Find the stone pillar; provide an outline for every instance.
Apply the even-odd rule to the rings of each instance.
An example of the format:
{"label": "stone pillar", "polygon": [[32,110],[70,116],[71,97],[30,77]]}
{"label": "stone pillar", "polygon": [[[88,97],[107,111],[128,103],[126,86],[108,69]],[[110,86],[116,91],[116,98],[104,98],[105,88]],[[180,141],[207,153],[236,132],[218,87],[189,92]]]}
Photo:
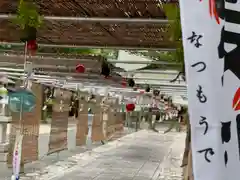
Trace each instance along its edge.
{"label": "stone pillar", "polygon": [[1,116],[0,117],[0,162],[2,162],[6,163],[7,161],[8,150],[7,133],[7,124],[11,122],[11,117]]}
{"label": "stone pillar", "polygon": [[7,103],[5,106],[5,110],[4,115],[8,117],[10,117],[11,116],[11,112],[9,108],[9,105]]}
{"label": "stone pillar", "polygon": [[152,129],[153,127],[153,121],[152,123],[153,114],[151,110],[148,112],[148,114],[147,119],[148,117],[147,121],[149,124],[149,129]]}

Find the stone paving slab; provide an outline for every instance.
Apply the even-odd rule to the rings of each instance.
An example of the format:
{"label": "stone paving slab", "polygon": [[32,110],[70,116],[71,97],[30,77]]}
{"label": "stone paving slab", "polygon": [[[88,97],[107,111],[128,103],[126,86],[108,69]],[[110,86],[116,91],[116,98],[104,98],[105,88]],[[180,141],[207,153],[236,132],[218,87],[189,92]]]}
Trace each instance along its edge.
{"label": "stone paving slab", "polygon": [[20,179],[24,180],[98,180],[162,180],[164,179],[179,180],[182,174],[180,166],[181,156],[183,152],[185,133],[175,133],[171,132],[166,134],[143,130],[138,132],[127,135],[117,140],[96,148],[90,151],[75,155],[66,161],[59,162],[56,164],[45,168],[44,171],[28,174]]}
{"label": "stone paving slab", "polygon": [[[96,146],[89,150],[85,149],[85,152],[76,150],[76,151],[71,152],[72,156],[68,158],[64,158],[54,164],[46,164],[45,168],[37,169],[36,171],[28,173],[21,177],[21,180],[77,180],[102,180],[100,179],[109,180],[107,179],[116,180],[151,180],[164,180],[162,179],[171,180],[180,180],[182,173],[180,166],[181,156],[183,152],[185,139],[185,133],[170,132],[166,134],[162,134],[163,130],[159,133],[146,130],[141,130],[127,135],[116,140],[108,143],[102,146]],[[0,178],[0,180],[8,180],[10,176],[7,178]]]}
{"label": "stone paving slab", "polygon": [[161,167],[159,170],[159,176],[156,178],[159,180],[182,180],[183,178],[183,172],[182,168],[180,168],[182,161],[182,156],[184,151],[185,145],[185,133],[180,133],[176,138],[174,142],[171,146],[167,155],[161,165]]}
{"label": "stone paving slab", "polygon": [[[78,147],[76,147],[75,142],[76,128],[73,124],[69,124],[68,133],[68,150],[63,150],[65,151],[60,152],[59,157],[57,154],[53,154],[48,156],[46,156],[47,150],[48,152],[49,133],[40,134],[39,137],[39,160],[35,162],[31,163],[25,165],[25,172],[28,174],[33,175],[37,172],[41,172],[41,174],[45,174],[46,167],[53,166],[55,167],[55,165],[59,166],[59,162],[61,165],[61,163],[66,164],[66,159],[67,161],[69,157],[75,156],[77,154],[85,152],[100,146],[102,146],[102,142],[97,142],[93,144],[89,147],[84,146]],[[8,166],[4,163],[0,163],[0,180],[7,180],[11,177],[12,171],[12,170],[6,167]],[[124,131],[120,133],[116,133],[110,141],[115,140],[121,137],[131,133],[135,132],[135,130],[126,128],[124,128]],[[70,167],[75,164],[72,161],[68,162],[68,166]],[[47,124],[45,129],[48,129]],[[30,179],[33,180],[35,179]]]}

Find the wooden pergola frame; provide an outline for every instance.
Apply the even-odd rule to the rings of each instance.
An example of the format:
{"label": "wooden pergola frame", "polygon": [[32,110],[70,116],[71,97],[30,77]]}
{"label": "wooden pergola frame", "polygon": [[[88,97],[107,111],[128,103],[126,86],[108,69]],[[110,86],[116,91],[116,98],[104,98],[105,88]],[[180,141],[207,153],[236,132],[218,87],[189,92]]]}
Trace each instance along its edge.
{"label": "wooden pergola frame", "polygon": [[[96,1],[92,0],[72,0],[60,2],[56,0],[36,0],[35,2],[44,18],[43,26],[38,31],[38,45],[47,49],[55,48],[55,49],[76,47],[74,48],[103,48],[126,49],[153,49],[161,51],[174,51],[179,44],[171,41],[168,31],[170,26],[163,10],[161,0],[124,0],[120,1],[116,0],[111,1],[107,0]],[[11,22],[16,16],[18,4],[18,0],[7,1],[7,0],[0,1],[0,44],[7,44],[16,45],[20,47],[25,45],[20,42],[21,31],[19,27]],[[60,71],[73,73],[76,62],[58,59],[58,64],[70,66],[65,70]],[[35,62],[39,65],[46,66],[51,65],[50,70],[59,69],[54,62],[47,60],[52,55]],[[16,61],[20,62],[22,58],[15,58],[16,60],[9,59],[9,62]],[[91,72],[91,66],[86,68]],[[66,57],[68,60],[70,57]]]}
{"label": "wooden pergola frame", "polygon": [[[168,21],[164,13],[161,0],[124,0],[120,1],[116,0],[111,1],[107,0],[96,1],[92,0],[70,0],[66,2],[60,2],[56,0],[35,0],[36,3],[39,8],[41,14],[44,18],[44,25],[38,29],[38,42],[40,46],[53,47],[84,47],[97,48],[140,49],[144,49],[173,50],[177,47],[177,43],[170,41],[168,30],[170,26]],[[0,26],[1,24],[0,42],[20,43],[19,42],[21,31],[17,26],[12,23],[11,19],[14,18],[17,11],[18,4],[18,0],[8,1],[4,0],[0,2]]]}

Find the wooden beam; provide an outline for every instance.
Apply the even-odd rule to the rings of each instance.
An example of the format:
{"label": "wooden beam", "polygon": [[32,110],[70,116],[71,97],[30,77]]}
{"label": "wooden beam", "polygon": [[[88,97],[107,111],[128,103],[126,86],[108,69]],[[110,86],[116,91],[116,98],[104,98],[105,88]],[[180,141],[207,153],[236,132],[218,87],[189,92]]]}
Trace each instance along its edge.
{"label": "wooden beam", "polygon": [[[92,59],[72,59],[64,58],[58,59],[60,58],[45,57],[47,58],[43,57],[31,56],[33,57],[28,57],[28,61],[32,62],[35,65],[53,65],[57,67],[58,66],[65,66],[63,67],[75,66],[79,64],[82,64],[86,67],[84,68],[89,68],[100,69],[102,64],[102,62],[97,60]],[[5,62],[7,65],[7,63],[24,64],[24,56],[22,55],[0,55],[1,63]]]}

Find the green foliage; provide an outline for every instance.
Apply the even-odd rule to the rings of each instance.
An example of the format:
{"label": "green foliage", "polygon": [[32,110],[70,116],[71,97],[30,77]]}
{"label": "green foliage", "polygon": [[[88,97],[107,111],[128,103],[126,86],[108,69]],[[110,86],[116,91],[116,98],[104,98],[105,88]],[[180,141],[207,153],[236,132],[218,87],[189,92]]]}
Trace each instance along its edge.
{"label": "green foliage", "polygon": [[[117,50],[107,49],[100,49],[82,48],[55,48],[54,51],[55,53],[64,54],[70,54],[75,55],[79,54],[92,55],[98,55],[102,56],[106,58],[116,59],[118,55],[118,51]],[[17,45],[5,44],[0,44],[0,50],[7,50],[22,51],[22,46]],[[38,52],[41,53],[45,53],[46,47],[41,47],[41,45],[38,49]]]}
{"label": "green foliage", "polygon": [[175,61],[179,62],[183,64],[184,64],[184,55],[183,46],[182,45],[177,49],[176,50],[173,54]]}
{"label": "green foliage", "polygon": [[90,54],[98,54],[98,50],[96,49],[81,48],[62,48],[61,51],[61,53],[70,54],[87,54],[85,55]]}
{"label": "green foliage", "polygon": [[11,49],[12,46],[10,44],[6,44],[2,43],[4,44],[0,44],[0,49],[6,50],[4,49]]}
{"label": "green foliage", "polygon": [[131,55],[132,54],[143,56],[149,58],[153,60],[168,61],[175,61],[174,58],[173,53],[171,52],[164,52],[152,50],[147,50],[149,51],[130,51]]}
{"label": "green foliage", "polygon": [[26,26],[32,27],[36,28],[36,29],[40,27],[42,23],[42,17],[39,15],[37,7],[35,3],[31,0],[26,1],[22,0],[20,0],[17,12],[17,16],[14,20],[13,18],[13,23],[14,23],[20,26],[22,28],[20,29],[25,29]]}
{"label": "green foliage", "polygon": [[118,57],[118,50],[106,49],[101,49],[99,52],[101,56],[105,57],[106,59],[110,58],[111,59],[117,59]]}
{"label": "green foliage", "polygon": [[164,10],[168,19],[169,20],[171,21],[170,26],[169,32],[171,38],[169,39],[175,42],[181,42],[179,43],[178,43],[178,47],[176,51],[176,52],[173,53],[173,59],[177,62],[183,63],[182,64],[182,71],[184,71],[184,54],[182,42],[181,22],[180,19],[180,9],[176,3],[168,3],[163,5]]}
{"label": "green foliage", "polygon": [[60,50],[59,48],[59,52],[61,53],[70,54],[86,54],[97,55],[105,57],[106,59],[109,58],[116,59],[117,57],[117,53],[118,51],[110,49],[98,49],[82,48],[63,48]]}
{"label": "green foliage", "polygon": [[164,11],[168,19],[169,21],[170,19],[170,27],[169,31],[171,35],[171,40],[174,41],[180,41],[181,39],[181,29],[180,14],[180,10],[178,6],[174,3],[168,3],[163,5]]}
{"label": "green foliage", "polygon": [[174,56],[172,52],[168,52],[164,53],[165,52],[159,52],[159,56],[158,54],[159,60],[170,61],[174,61]]}

